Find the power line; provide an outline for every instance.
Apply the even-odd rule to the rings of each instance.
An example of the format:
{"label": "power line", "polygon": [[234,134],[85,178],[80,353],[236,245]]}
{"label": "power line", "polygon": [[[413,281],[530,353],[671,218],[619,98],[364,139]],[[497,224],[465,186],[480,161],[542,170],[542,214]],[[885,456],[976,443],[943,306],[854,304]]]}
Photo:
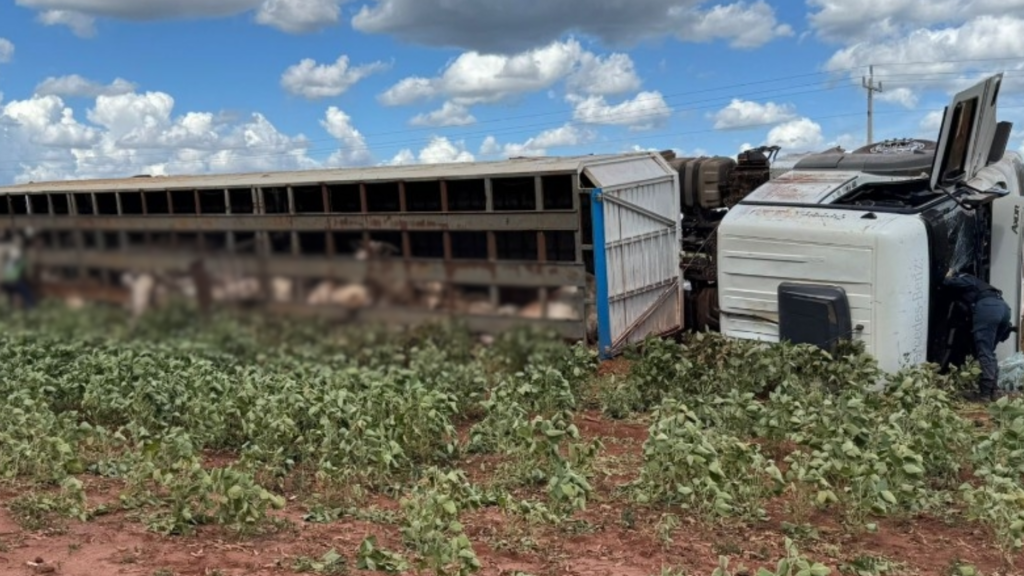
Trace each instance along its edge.
{"label": "power line", "polygon": [[[416,138],[394,141],[376,142],[372,144],[341,146],[333,145],[334,139],[316,140],[320,142],[333,142],[330,147],[310,147],[302,150],[308,154],[336,152],[343,153],[371,152],[384,147],[398,147],[424,145],[430,142],[431,138]],[[534,134],[538,126],[554,126],[549,124],[524,125],[497,131],[486,131],[464,132],[448,136],[454,139],[470,136],[489,135],[511,136],[517,134]],[[603,118],[607,121],[616,120],[626,123],[635,123],[662,116],[660,111],[651,111],[609,115]],[[286,156],[290,152],[266,152],[268,153],[242,154],[225,161],[271,158]],[[715,104],[682,108],[677,108],[675,112],[689,112],[720,108],[721,101]],[[777,125],[778,121],[761,124],[747,124],[730,128],[731,131],[745,130]],[[212,162],[212,160],[196,160],[192,161],[174,160],[161,163],[167,165],[175,165],[188,164],[201,165]],[[788,96],[829,92],[837,88],[826,88],[800,91],[783,95]],[[249,148],[227,149],[219,148],[210,152],[231,151],[251,152],[257,148]],[[162,160],[165,156],[135,154],[135,159],[150,158]],[[557,123],[553,125],[583,126],[585,122]],[[846,113],[835,116],[817,116],[818,119],[823,119],[848,116]],[[20,162],[12,161],[6,163],[12,166],[23,164],[24,160]],[[17,172],[17,169],[0,169],[0,173],[7,172]],[[726,129],[713,129],[705,132],[720,132]],[[902,110],[888,113],[903,113]],[[850,88],[848,84],[841,88]],[[557,146],[562,149],[568,146]],[[297,146],[295,150],[303,149]]]}
{"label": "power line", "polygon": [[[731,86],[736,87],[756,85],[782,81],[790,79],[819,76],[830,72],[817,72],[735,84],[728,86],[685,92],[671,93],[662,97],[638,98],[628,101],[634,104],[648,100],[653,101],[662,100],[668,103],[676,96],[705,93],[726,89]],[[477,125],[489,123],[505,122],[516,119],[560,115],[565,115],[564,111],[549,112],[515,116],[477,122]],[[398,131],[364,134],[364,138],[395,134],[406,134],[410,132],[435,131],[438,127],[426,127],[424,128],[411,128]],[[775,93],[779,88],[744,94],[733,94],[730,98],[742,98],[760,94]],[[227,147],[222,146],[217,148],[218,151],[227,151],[242,150],[249,151],[260,147],[247,146]],[[305,143],[326,142],[335,142],[334,138],[305,139]],[[477,132],[461,133],[454,134],[453,137],[471,136],[485,133],[477,130]],[[815,90],[793,93],[780,93],[775,96],[789,96],[816,92]],[[523,125],[517,126],[521,128],[528,126],[541,127],[554,126],[550,123]],[[621,115],[612,114],[603,116],[607,120],[617,120]],[[718,101],[729,97],[722,96],[714,99],[699,100],[694,102]],[[404,142],[413,142],[412,140],[394,142],[384,142],[379,145],[400,144]],[[790,87],[814,86],[819,83],[815,82]],[[850,68],[837,70],[833,72],[851,71],[857,68]],[[907,76],[926,76],[929,74],[903,74]],[[416,139],[415,142],[424,141]],[[689,108],[682,111],[695,109]],[[903,83],[913,83],[909,81]]]}
{"label": "power line", "polygon": [[[550,123],[552,122],[521,125],[505,129],[467,131],[445,134],[445,136],[453,139],[476,136],[489,135],[506,136],[516,134],[535,133],[537,129],[547,127],[634,124],[644,120],[664,116],[664,111],[656,110],[652,112],[634,112],[602,115],[599,122],[588,122],[584,120]],[[692,101],[696,103],[707,102],[713,103],[702,106],[690,106],[674,108],[673,113],[718,109],[728,100],[745,98],[759,94],[768,94],[772,97],[787,97],[814,94],[849,88],[845,83],[835,87],[811,89],[794,92],[782,92],[778,89]],[[306,152],[335,151],[341,152],[369,150],[370,146],[335,146],[336,138],[304,139],[303,144],[322,142],[332,142],[331,148],[307,148]],[[415,145],[429,142],[431,138],[414,138],[399,140],[376,142],[374,147]],[[272,146],[240,146],[234,147],[221,146],[207,151],[214,152],[253,151]],[[137,159],[153,158],[164,159],[164,154],[137,154],[133,155]],[[27,160],[15,161],[11,160],[0,164],[17,165],[23,164]],[[754,125],[732,127],[730,130],[745,129]],[[791,87],[817,86],[818,82]],[[273,152],[272,156],[286,155],[288,152]],[[258,155],[247,155],[242,158],[253,158],[264,157]],[[184,150],[203,150],[198,148],[180,148]],[[300,145],[293,150],[303,149]],[[374,136],[365,133],[364,137]],[[132,148],[135,152],[141,148]]]}
{"label": "power line", "polygon": [[[675,97],[709,93],[751,86],[774,83],[803,78],[814,77],[846,72],[853,72],[861,67],[850,68],[801,74],[768,79],[732,84],[698,90],[662,94],[661,98],[668,100]],[[548,112],[509,116],[498,119],[479,121],[475,124],[483,124],[557,115],[562,115],[563,111]],[[406,133],[410,131],[427,131],[436,129],[437,127],[413,127],[399,131],[377,133],[376,136]],[[634,98],[631,102],[638,102],[648,100],[654,101],[660,99],[657,97],[649,97],[645,98]]]}
{"label": "power line", "polygon": [[[417,137],[405,139],[375,142],[373,146],[336,146],[336,138],[317,138],[305,142],[332,142],[331,148],[308,148],[304,150],[306,154],[325,152],[354,153],[359,152],[370,152],[375,148],[417,146],[429,142],[430,138]],[[446,135],[452,138],[462,138],[467,136],[494,135],[507,136],[515,134],[536,133],[539,128],[561,126],[579,127],[592,125],[584,121],[570,121],[564,122],[520,125],[511,128],[495,130],[479,130]],[[656,109],[651,112],[649,107],[647,113],[642,110],[628,113],[603,115],[600,119],[604,124],[635,124],[648,120],[664,117],[664,112]],[[693,112],[722,108],[723,98],[696,100],[716,103],[704,106],[692,106],[674,109],[675,113]],[[219,147],[208,152],[215,154],[219,152],[250,152],[268,147]],[[773,95],[791,96],[832,91],[839,88],[817,88]],[[288,152],[274,152],[263,155],[242,155],[232,160],[287,156]],[[166,154],[153,153],[149,154],[134,154],[134,159],[143,161],[151,158],[157,160],[166,159]],[[19,166],[33,161],[24,160],[0,162],[0,165]],[[18,172],[15,168],[5,169],[0,168],[0,172]],[[206,161],[197,160],[186,162],[201,165]],[[301,150],[300,146],[293,150]],[[849,88],[845,85],[840,88]]]}
{"label": "power line", "polygon": [[[649,140],[655,138],[661,138],[681,136],[689,136],[719,132],[721,130],[711,129],[674,132],[664,132],[632,137],[604,140],[601,144],[611,144],[625,142],[634,142]],[[165,163],[165,166],[172,167],[195,165],[217,165],[216,161],[196,161],[176,161]],[[816,117],[822,120],[859,116],[861,112],[852,112]],[[242,157],[247,160],[266,158],[275,158],[288,155],[286,152]],[[595,144],[590,142],[560,146],[560,148],[569,149],[575,149],[587,147],[593,148]],[[775,126],[778,122],[765,122],[767,123],[751,124],[744,128],[759,128]],[[901,114],[905,112],[898,110],[878,112],[875,115],[883,115]],[[999,109],[1014,110],[1024,109],[1024,105],[1020,106],[1005,106]],[[921,112],[941,111],[942,107],[931,109],[922,109]],[[0,170],[0,172],[15,172],[10,170]],[[334,149],[324,149],[324,151],[331,151]]]}
{"label": "power line", "polygon": [[[781,88],[722,96],[700,100],[689,101],[693,103],[732,101],[730,99],[749,98],[759,95],[770,94],[776,97],[783,97],[828,91],[834,88],[788,93],[777,93],[781,90],[804,87],[817,86],[820,82],[814,82]],[[718,91],[726,88],[717,88],[692,91],[671,93],[655,97],[636,98],[627,101],[633,104],[648,102],[664,102],[670,105],[680,96]],[[504,122],[521,119],[548,116],[566,116],[566,110],[513,116],[506,116],[502,118],[476,122],[475,125]],[[413,128],[397,131],[370,133],[362,133],[363,138],[374,138],[382,136],[434,131],[444,127]],[[562,125],[564,121],[529,124],[517,124],[515,133],[524,132],[523,128],[542,128]],[[476,130],[469,132],[457,132],[448,135],[454,138],[487,134],[501,134],[506,131]],[[734,86],[755,85],[801,77],[820,75],[825,73],[813,73],[780,78],[776,80],[766,80],[732,85]],[[217,148],[218,151],[251,150],[261,148],[258,146],[222,146]],[[608,114],[601,117],[606,120],[615,120],[637,117],[632,114]],[[304,140],[306,143],[327,142],[336,142],[336,138],[324,137]],[[421,142],[425,139],[405,140],[378,143],[381,145],[400,145],[407,142]],[[710,106],[681,108],[676,111],[693,111],[713,107],[718,107],[721,103]],[[574,124],[585,124],[585,122],[578,122]],[[653,115],[661,114],[656,111]]]}
{"label": "power line", "polygon": [[[535,133],[538,129],[565,126],[579,127],[593,125],[635,124],[647,120],[664,116],[664,112],[658,107],[648,107],[630,112],[601,115],[598,122],[588,122],[581,120],[574,120],[518,125],[505,129],[464,131],[446,134],[448,138],[456,139],[475,136],[507,136],[517,134]],[[758,94],[769,93],[771,97],[786,97],[826,92],[849,88],[845,85],[832,88],[819,88],[792,92],[781,92],[774,90],[692,101],[695,103],[709,103],[702,106],[693,106],[677,107],[671,112],[678,113],[700,111],[720,108],[730,98],[744,98]],[[307,153],[324,150],[346,152],[368,150],[369,146],[357,147],[336,146],[337,139],[333,138],[306,139],[305,144],[331,142],[331,148],[308,148]],[[398,147],[428,143],[430,138],[417,138],[375,142],[375,147],[393,146]],[[243,151],[248,152],[272,146],[221,146],[209,152],[230,152]],[[133,158],[144,160],[148,158],[161,159],[167,155],[158,152],[135,154]],[[32,160],[17,160],[0,161],[0,165],[20,165]],[[272,155],[281,155],[286,153],[276,152]],[[805,86],[816,86],[816,82]],[[373,135],[363,135],[365,139]],[[294,149],[302,149],[299,145]],[[245,158],[256,157],[246,155]],[[196,148],[181,148],[191,150]]]}
{"label": "power line", "polygon": [[[669,104],[675,97],[709,93],[737,88],[767,84],[790,80],[851,72],[867,67],[868,65],[786,76],[719,86],[705,89],[664,94],[659,96],[643,98],[635,98],[629,101],[634,104],[643,102],[663,100]],[[565,110],[512,116],[474,122],[475,125],[493,124],[523,119],[551,116],[564,116]],[[401,130],[363,134],[364,137],[374,137],[421,132],[429,132],[448,127],[409,127]],[[938,64],[969,61],[1014,60],[1024,62],[1024,58],[1001,58],[997,59],[952,60],[925,62],[920,63]],[[778,88],[769,90],[744,94],[734,94],[729,97],[723,96],[717,98],[741,98],[761,94],[775,92]],[[239,146],[235,147],[218,147],[217,151],[252,150],[258,148],[251,146]],[[334,141],[334,138],[305,139],[307,143]],[[899,76],[927,76],[931,74],[905,73]],[[478,133],[454,134],[453,137],[470,136]],[[819,84],[815,82],[791,87],[813,86]],[[532,125],[537,127],[554,125],[550,123]],[[780,94],[777,96],[787,96],[791,94]],[[605,118],[615,119],[613,115]],[[885,77],[895,76],[890,74]]]}
{"label": "power line", "polygon": [[[722,101],[749,97],[758,94],[769,94],[773,97],[786,97],[832,91],[849,85],[785,93],[778,91],[805,86],[818,86],[819,82],[742,94],[736,94],[693,101],[692,103],[719,102],[708,106],[690,106],[674,110],[675,113],[720,107]],[[398,146],[425,143],[431,139],[418,138],[386,142],[378,142],[373,145],[321,148],[304,148],[297,146],[290,151],[269,153],[261,155],[243,154],[231,160],[267,158],[286,156],[297,150],[302,150],[306,153],[326,151],[335,152],[349,152],[368,151],[385,146]],[[533,132],[534,128],[564,124],[560,121],[553,124],[549,122],[529,125],[518,125],[511,129],[502,129],[495,131],[462,132],[450,136],[454,138],[485,134],[505,136],[518,133]],[[625,124],[663,115],[661,109],[644,114],[629,113],[604,115],[599,124]],[[729,86],[737,87],[760,85],[800,78],[814,77],[832,73],[853,71],[861,67],[852,67],[846,69],[802,74],[734,84]],[[500,122],[522,118],[564,115],[566,111],[558,111],[509,117],[481,122],[477,124]],[[727,89],[729,85],[713,88],[671,94],[661,99],[667,103],[676,96],[714,92]],[[250,146],[220,147],[207,151],[211,153],[241,151],[250,152],[261,148]],[[165,165],[211,164],[216,161],[212,160],[177,160],[162,163]],[[19,161],[0,161],[0,165],[6,164],[20,166],[28,163],[45,161],[39,158]],[[749,129],[778,124],[774,122],[765,124],[754,124],[742,126],[734,129]],[[420,130],[411,129],[402,131],[379,133],[379,135],[404,134]],[[1006,60],[1024,61],[1024,57],[998,59],[976,59],[973,61]],[[904,73],[897,76],[917,77],[932,75],[927,73]],[[303,143],[337,141],[332,138],[304,140]],[[575,122],[569,121],[564,125],[576,126],[594,124],[580,121]],[[651,136],[626,138],[622,140],[639,140],[662,135],[659,133]],[[926,80],[906,80],[903,84],[929,83]],[[153,159],[164,159],[164,154],[152,153]],[[847,116],[843,114],[838,116],[819,116],[820,119]],[[935,64],[957,61],[934,61],[926,63]],[[0,170],[0,172],[18,172],[18,169]],[[720,130],[696,131],[696,133],[715,132]],[[641,98],[630,101],[635,103],[646,99]],[[146,156],[135,153],[135,159]],[[202,150],[195,148],[183,148],[183,150]],[[371,138],[375,135],[369,134],[362,136]],[[557,146],[561,148],[570,148],[574,146]]]}

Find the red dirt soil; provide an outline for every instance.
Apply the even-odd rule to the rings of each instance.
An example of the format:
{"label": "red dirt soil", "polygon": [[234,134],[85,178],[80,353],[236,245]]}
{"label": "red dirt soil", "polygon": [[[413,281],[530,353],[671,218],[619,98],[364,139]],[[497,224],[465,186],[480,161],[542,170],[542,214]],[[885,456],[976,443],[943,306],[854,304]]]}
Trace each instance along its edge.
{"label": "red dirt soil", "polygon": [[626,359],[621,357],[618,357],[601,362],[598,368],[598,376],[614,375],[621,376],[628,374],[631,363]]}
{"label": "red dirt soil", "polygon": [[[734,571],[741,563],[753,574],[759,566],[771,569],[784,554],[783,501],[769,503],[769,521],[741,527],[703,525],[683,512],[634,506],[618,489],[637,476],[647,431],[643,424],[610,421],[593,412],[582,413],[576,421],[585,439],[600,439],[604,445],[593,480],[597,496],[577,518],[583,522],[531,528],[505,518],[499,509],[485,509],[464,515],[463,523],[483,566],[480,575],[503,576],[518,572],[542,576],[654,576],[665,567],[684,569],[686,574],[710,576],[722,554],[730,557]],[[174,575],[179,576],[294,574],[293,561],[300,556],[318,558],[332,548],[345,557],[351,574],[367,573],[355,568],[358,547],[366,536],[375,535],[380,548],[402,552],[398,527],[344,518],[329,524],[311,524],[301,519],[306,510],[292,494],[280,516],[291,521],[292,527],[267,536],[239,539],[221,528],[204,527],[192,536],[165,537],[147,531],[144,525],[116,508],[117,486],[86,479],[90,506],[109,501],[115,511],[86,523],[69,521],[65,533],[33,533],[22,530],[6,508],[0,508],[0,575],[53,574],[59,576],[125,575],[132,576]],[[832,517],[818,512],[809,519],[819,532],[817,539],[798,539],[801,552],[833,569],[833,576],[839,576],[838,566],[861,556],[883,557],[903,566],[899,574],[944,575],[955,560],[972,563],[986,576],[1024,575],[1019,554],[1013,558],[1016,567],[1008,565],[985,528],[975,524],[950,525],[925,517],[910,522],[880,521],[878,534],[847,534]],[[468,476],[478,481],[495,462],[493,458],[473,457],[463,462]],[[668,541],[659,540],[658,522],[670,511],[681,520]],[[396,501],[378,500],[378,507],[397,510]],[[222,463],[227,456],[219,454],[210,458]],[[40,557],[44,562],[39,567],[28,564]],[[5,503],[15,494],[0,494]]]}

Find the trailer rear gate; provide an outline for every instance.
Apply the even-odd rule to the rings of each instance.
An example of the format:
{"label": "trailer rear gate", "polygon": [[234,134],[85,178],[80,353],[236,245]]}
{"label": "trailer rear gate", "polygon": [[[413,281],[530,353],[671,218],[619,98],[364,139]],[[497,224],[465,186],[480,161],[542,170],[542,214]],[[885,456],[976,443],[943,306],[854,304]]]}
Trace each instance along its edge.
{"label": "trailer rear gate", "polygon": [[[567,338],[583,339],[588,308],[596,304],[602,353],[613,354],[648,335],[670,332],[682,327],[678,176],[659,154],[630,154],[560,158],[521,158],[497,162],[362,168],[316,171],[34,183],[0,188],[0,229],[34,229],[40,243],[29,252],[36,269],[61,278],[47,289],[86,291],[98,299],[120,290],[118,275],[121,271],[184,272],[199,258],[212,273],[231,272],[259,277],[265,289],[271,277],[359,282],[368,278],[441,282],[486,292],[493,304],[545,300],[560,286],[586,286],[586,272],[596,273],[597,303],[578,302],[576,320],[529,320],[554,329]],[[418,323],[446,313],[428,310],[381,308],[366,310],[356,320]],[[352,242],[365,239],[386,240],[399,247],[400,254],[389,260],[365,262],[354,260]],[[298,290],[292,302],[263,304],[286,313],[343,317],[340,309],[306,304],[304,290]],[[472,329],[495,332],[524,320],[490,316],[463,316]]]}
{"label": "trailer rear gate", "polygon": [[644,158],[624,157],[595,161],[582,168],[586,183],[593,185],[591,197],[595,244],[595,268],[600,352],[605,356],[615,356],[626,346],[640,341],[650,335],[660,335],[675,331],[683,327],[683,302],[682,277],[678,258],[681,241],[680,202],[678,174],[657,155]]}

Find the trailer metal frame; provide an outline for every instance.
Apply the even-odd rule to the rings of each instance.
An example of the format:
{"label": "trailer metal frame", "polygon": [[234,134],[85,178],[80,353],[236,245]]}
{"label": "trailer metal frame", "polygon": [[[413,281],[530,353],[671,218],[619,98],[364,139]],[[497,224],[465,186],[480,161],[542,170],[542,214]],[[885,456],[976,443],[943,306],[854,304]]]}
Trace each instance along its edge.
{"label": "trailer metal frame", "polygon": [[[616,166],[619,190],[651,190],[678,213],[678,176],[658,153],[631,153],[568,157],[520,158],[503,161],[269,173],[134,178],[28,183],[0,188],[0,230],[32,229],[38,241],[27,251],[36,277],[60,278],[42,283],[44,292],[52,294],[81,293],[92,299],[112,301],[127,299],[127,290],[116,281],[121,271],[185,273],[197,262],[211,272],[231,271],[260,278],[264,309],[300,316],[352,318],[346,310],[304,304],[304,290],[298,290],[292,302],[271,302],[269,280],[278,275],[298,281],[320,279],[359,282],[371,277],[397,281],[439,282],[486,290],[495,308],[506,299],[505,291],[532,290],[544,308],[551,291],[567,285],[585,289],[588,276],[610,248],[623,250],[636,235],[614,239],[625,244],[604,247],[604,210],[594,208],[591,178]],[[473,330],[498,331],[523,323],[539,324],[573,340],[586,337],[585,320],[592,307],[616,306],[598,282],[598,302],[577,299],[577,320],[525,319],[494,316],[460,316]],[[448,316],[446,312],[394,308],[362,310],[352,320],[416,323]],[[352,258],[345,241],[391,239],[400,253],[389,259],[364,263]],[[637,204],[622,203],[607,185],[605,197],[645,219],[674,225],[678,247],[678,221]],[[419,248],[430,239],[427,255]],[[663,281],[650,289],[665,289]]]}

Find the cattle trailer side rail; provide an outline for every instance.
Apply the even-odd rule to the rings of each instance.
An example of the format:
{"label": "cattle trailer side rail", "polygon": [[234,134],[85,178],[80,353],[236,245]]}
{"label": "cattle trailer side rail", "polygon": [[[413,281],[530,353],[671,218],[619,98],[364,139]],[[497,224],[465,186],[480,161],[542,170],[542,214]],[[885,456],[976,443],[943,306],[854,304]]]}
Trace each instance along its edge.
{"label": "cattle trailer side rail", "polygon": [[[548,326],[569,339],[585,338],[588,316],[594,316],[595,299],[584,297],[589,285],[602,284],[594,275],[596,257],[640,248],[661,250],[650,238],[670,233],[668,226],[652,231],[643,201],[663,215],[678,214],[678,175],[655,153],[528,159],[442,165],[210,176],[128,178],[112,180],[36,183],[0,188],[0,229],[33,230],[35,239],[28,252],[35,276],[47,293],[79,293],[104,302],[128,298],[120,279],[122,271],[143,271],[184,274],[198,260],[210,274],[256,277],[262,290],[255,303],[269,311],[302,316],[413,323],[454,315],[479,332],[499,332],[517,324]],[[503,317],[492,312],[462,313],[400,307],[369,309],[353,314],[329,305],[309,305],[306,300],[316,282],[364,282],[371,279],[387,282],[436,282],[477,294],[495,307],[540,302],[540,317]],[[665,293],[673,280],[641,273],[647,262],[659,269],[678,256],[674,247],[634,266],[635,284],[622,297],[632,319],[662,318],[658,326],[613,327],[617,334],[609,355],[617,353],[628,330],[628,341],[665,330]],[[595,223],[606,218],[607,207],[593,214],[593,180],[612,176],[620,182],[604,188],[615,195],[643,192],[647,200],[615,206],[647,221],[644,237],[606,239],[608,234],[595,235]],[[359,261],[354,256],[357,244],[373,240],[394,244],[398,253],[383,260]],[[571,301],[573,318],[551,317],[549,304],[565,287],[578,289]],[[288,278],[296,287],[286,301],[273,300],[270,284],[274,278]],[[611,283],[620,286],[622,271],[612,273]]]}

